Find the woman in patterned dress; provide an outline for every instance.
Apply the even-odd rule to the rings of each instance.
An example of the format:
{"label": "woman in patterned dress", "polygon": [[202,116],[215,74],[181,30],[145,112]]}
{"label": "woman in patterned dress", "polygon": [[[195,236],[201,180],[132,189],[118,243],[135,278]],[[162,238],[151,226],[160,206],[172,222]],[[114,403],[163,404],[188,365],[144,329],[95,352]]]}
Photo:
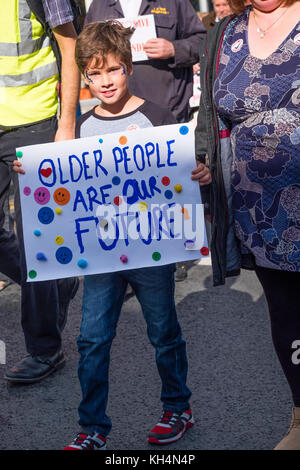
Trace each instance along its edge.
{"label": "woman in patterned dress", "polygon": [[229,0],[234,15],[225,19],[208,34],[206,46],[200,54],[200,65],[203,91],[196,132],[196,146],[197,158],[201,160],[206,152],[209,158],[213,180],[212,187],[212,259],[215,285],[224,283],[227,275],[235,275],[239,266],[248,267],[250,262],[262,286],[268,303],[274,347],[291,389],[294,404],[292,423],[288,433],[275,449],[300,449],[300,309],[300,168],[300,2],[293,0],[254,0],[246,7],[243,0]]}

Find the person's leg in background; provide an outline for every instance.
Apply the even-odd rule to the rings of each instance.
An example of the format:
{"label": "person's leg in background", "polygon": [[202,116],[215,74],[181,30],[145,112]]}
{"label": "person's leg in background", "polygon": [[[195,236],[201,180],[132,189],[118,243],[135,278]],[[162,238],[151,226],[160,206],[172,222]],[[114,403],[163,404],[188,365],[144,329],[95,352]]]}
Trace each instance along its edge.
{"label": "person's leg in background", "polygon": [[272,337],[275,350],[279,359],[282,368],[290,387],[294,404],[292,424],[288,433],[280,443],[276,446],[276,450],[300,450],[300,361],[297,355],[297,350],[300,346],[300,306],[299,297],[300,273],[296,272],[278,270],[259,267],[255,265],[255,271],[264,291],[267,300],[270,316]]}
{"label": "person's leg in background", "polygon": [[[3,133],[0,137],[0,157],[2,165],[5,165],[14,184],[16,225],[19,253],[19,257],[15,257],[13,267],[20,269],[21,299],[21,321],[24,333],[26,347],[29,355],[6,373],[6,380],[17,382],[32,383],[42,379],[65,364],[64,357],[61,351],[61,330],[66,320],[67,308],[70,298],[75,295],[78,285],[78,280],[72,279],[58,281],[32,282],[26,282],[27,274],[23,236],[19,189],[18,176],[12,169],[12,163],[15,158],[16,147],[50,142],[54,140],[56,129],[56,119],[54,118],[34,125]],[[10,245],[5,248],[1,242],[0,251],[0,271],[8,275],[7,269],[10,250],[15,250],[16,240],[13,234],[10,234]],[[7,237],[5,230],[1,237]]]}

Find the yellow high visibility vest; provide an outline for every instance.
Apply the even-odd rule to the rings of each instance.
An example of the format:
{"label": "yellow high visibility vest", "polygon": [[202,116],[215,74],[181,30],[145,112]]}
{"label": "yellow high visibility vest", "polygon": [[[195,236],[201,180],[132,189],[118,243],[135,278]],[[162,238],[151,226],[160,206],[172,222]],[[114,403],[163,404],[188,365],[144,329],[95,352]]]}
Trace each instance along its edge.
{"label": "yellow high visibility vest", "polygon": [[50,44],[50,39],[46,34],[41,24],[29,8],[26,0],[0,0],[0,121],[0,126],[8,127],[24,125],[40,121],[56,115],[58,104],[57,94],[58,72],[55,55]]}

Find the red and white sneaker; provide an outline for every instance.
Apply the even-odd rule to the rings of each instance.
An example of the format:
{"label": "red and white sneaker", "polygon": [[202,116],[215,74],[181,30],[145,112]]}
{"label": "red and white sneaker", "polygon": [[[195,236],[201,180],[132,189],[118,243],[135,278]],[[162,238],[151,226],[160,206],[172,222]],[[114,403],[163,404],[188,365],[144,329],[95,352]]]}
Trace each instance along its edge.
{"label": "red and white sneaker", "polygon": [[69,445],[64,448],[64,450],[106,450],[106,439],[102,436],[100,434],[94,433],[93,435],[89,435],[84,433],[78,433],[75,439]]}
{"label": "red and white sneaker", "polygon": [[190,408],[182,412],[164,411],[159,421],[151,431],[148,437],[148,442],[151,444],[156,444],[160,445],[165,444],[169,444],[175,442],[181,438],[184,434],[186,430],[193,426],[194,422],[193,416]]}

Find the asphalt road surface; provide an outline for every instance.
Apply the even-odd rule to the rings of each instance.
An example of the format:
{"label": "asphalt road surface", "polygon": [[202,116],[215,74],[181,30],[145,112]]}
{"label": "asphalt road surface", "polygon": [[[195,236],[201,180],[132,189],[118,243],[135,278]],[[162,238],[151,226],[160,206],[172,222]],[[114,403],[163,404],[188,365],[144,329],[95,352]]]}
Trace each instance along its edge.
{"label": "asphalt road surface", "polygon": [[[211,267],[194,262],[189,264],[188,279],[176,284],[176,298],[178,314],[186,341],[189,361],[188,384],[192,391],[191,405],[196,423],[181,440],[163,450],[229,449],[236,450],[273,449],[289,427],[292,405],[289,389],[272,346],[266,303],[260,286],[253,273],[244,271],[239,277],[229,280],[225,286],[212,287]],[[80,398],[80,389],[77,377],[78,356],[76,342],[80,324],[82,283],[80,290],[71,305],[67,324],[63,336],[63,348],[66,358],[66,367],[41,382],[27,386],[8,384],[3,377],[6,367],[11,367],[26,354],[20,320],[20,291],[18,286],[10,285],[0,293],[0,347],[4,364],[0,364],[0,450],[59,450],[71,441],[78,430],[77,408]],[[113,427],[108,440],[108,450],[154,450],[146,442],[147,433],[157,421],[161,413],[160,392],[160,382],[154,360],[154,351],[147,338],[145,325],[137,299],[133,296],[125,301],[119,324],[117,336],[113,344],[110,371],[110,390],[108,412],[112,419]],[[6,360],[2,355],[5,344]]]}

